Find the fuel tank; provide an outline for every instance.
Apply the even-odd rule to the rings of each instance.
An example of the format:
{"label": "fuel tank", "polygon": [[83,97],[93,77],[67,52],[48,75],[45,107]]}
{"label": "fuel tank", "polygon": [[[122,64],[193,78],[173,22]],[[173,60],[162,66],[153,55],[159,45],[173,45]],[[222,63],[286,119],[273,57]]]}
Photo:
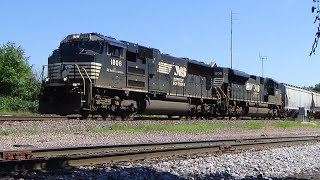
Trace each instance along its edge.
{"label": "fuel tank", "polygon": [[269,108],[261,108],[253,107],[249,107],[248,116],[253,117],[263,117],[267,116],[267,115],[269,112],[270,111]]}
{"label": "fuel tank", "polygon": [[190,110],[190,106],[189,103],[183,102],[164,101],[160,100],[145,100],[145,104],[146,104],[143,114],[156,115],[186,115],[188,114]]}

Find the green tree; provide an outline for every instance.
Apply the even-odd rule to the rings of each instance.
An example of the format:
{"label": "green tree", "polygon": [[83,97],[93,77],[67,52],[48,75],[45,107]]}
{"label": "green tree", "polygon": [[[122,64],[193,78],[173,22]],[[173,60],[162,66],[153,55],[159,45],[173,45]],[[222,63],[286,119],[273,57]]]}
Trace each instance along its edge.
{"label": "green tree", "polygon": [[313,89],[315,91],[320,92],[320,83],[318,84],[316,84]]}
{"label": "green tree", "polygon": [[21,99],[31,101],[35,101],[39,92],[40,88],[40,83],[37,81],[32,73],[32,66],[29,65],[28,61],[29,57],[26,56],[24,50],[21,46],[17,46],[14,42],[8,42],[0,47],[0,95],[5,96],[9,96],[21,98]]}
{"label": "green tree", "polygon": [[304,86],[300,88],[307,90],[311,90],[309,91],[313,90],[313,86],[308,86],[310,87]]}

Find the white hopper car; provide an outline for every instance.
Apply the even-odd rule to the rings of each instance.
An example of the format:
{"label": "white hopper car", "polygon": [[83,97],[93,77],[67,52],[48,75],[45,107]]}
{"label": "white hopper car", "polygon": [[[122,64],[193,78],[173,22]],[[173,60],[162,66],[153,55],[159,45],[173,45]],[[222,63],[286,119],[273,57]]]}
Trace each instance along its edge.
{"label": "white hopper car", "polygon": [[320,93],[303,89],[301,88],[286,84],[283,84],[283,85],[285,96],[283,96],[284,107],[286,112],[288,118],[289,117],[295,118],[297,117],[299,113],[299,109],[303,108],[305,112],[304,111],[305,116],[311,118],[311,117],[318,118],[319,118],[320,112]]}

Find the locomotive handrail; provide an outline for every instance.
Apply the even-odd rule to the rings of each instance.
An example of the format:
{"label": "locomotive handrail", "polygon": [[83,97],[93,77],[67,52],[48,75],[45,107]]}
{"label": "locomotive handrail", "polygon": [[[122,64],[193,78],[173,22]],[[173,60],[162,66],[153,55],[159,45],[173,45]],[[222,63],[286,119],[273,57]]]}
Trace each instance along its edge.
{"label": "locomotive handrail", "polygon": [[43,65],[42,68],[41,77],[40,77],[42,82],[43,81],[44,81],[46,77],[45,76],[45,67],[47,67],[47,76],[51,82],[51,71],[50,73],[49,68],[52,66],[50,65]]}
{"label": "locomotive handrail", "polygon": [[42,82],[44,80],[44,76],[45,66],[47,65],[43,65],[42,67],[41,78],[40,76]]}
{"label": "locomotive handrail", "polygon": [[222,93],[224,98],[227,98],[227,96],[223,91],[221,88],[222,87],[216,87],[219,88],[219,89]]}
{"label": "locomotive handrail", "polygon": [[221,103],[221,96],[219,91],[217,87],[214,88],[218,91],[216,91],[217,93],[219,103]]}
{"label": "locomotive handrail", "polygon": [[221,88],[222,87],[217,86],[219,87],[215,87],[219,90],[218,91],[220,90],[221,91],[225,102],[224,103],[224,104],[225,107],[229,107],[229,101],[228,97]]}
{"label": "locomotive handrail", "polygon": [[86,93],[85,88],[85,79],[82,74],[78,65],[79,64],[73,64],[76,66],[79,73],[83,80],[83,84],[84,88],[83,86],[84,96],[86,94],[85,91]]}
{"label": "locomotive handrail", "polygon": [[[90,92],[89,90],[90,94],[90,102],[92,98],[92,81],[85,68],[82,68],[84,71],[90,82]],[[91,107],[91,106],[90,105],[90,107]]]}

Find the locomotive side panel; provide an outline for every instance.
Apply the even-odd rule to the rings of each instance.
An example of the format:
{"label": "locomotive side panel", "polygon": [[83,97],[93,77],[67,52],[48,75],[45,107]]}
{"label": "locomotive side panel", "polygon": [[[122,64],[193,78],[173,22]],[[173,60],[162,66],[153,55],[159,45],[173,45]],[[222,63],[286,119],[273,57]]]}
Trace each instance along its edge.
{"label": "locomotive side panel", "polygon": [[191,85],[189,94],[194,97],[208,99],[215,99],[215,97],[213,97],[212,89],[214,73],[214,69],[206,64],[191,60],[189,60],[188,63],[188,84],[190,87]]}
{"label": "locomotive side panel", "polygon": [[184,92],[186,85],[186,79],[188,78],[187,65],[186,61],[167,55],[163,54],[162,53],[161,58],[158,62],[158,70],[157,70],[160,75],[160,81],[162,85],[162,89],[160,89],[164,91],[168,94],[171,95],[180,96],[184,96],[185,92]]}

